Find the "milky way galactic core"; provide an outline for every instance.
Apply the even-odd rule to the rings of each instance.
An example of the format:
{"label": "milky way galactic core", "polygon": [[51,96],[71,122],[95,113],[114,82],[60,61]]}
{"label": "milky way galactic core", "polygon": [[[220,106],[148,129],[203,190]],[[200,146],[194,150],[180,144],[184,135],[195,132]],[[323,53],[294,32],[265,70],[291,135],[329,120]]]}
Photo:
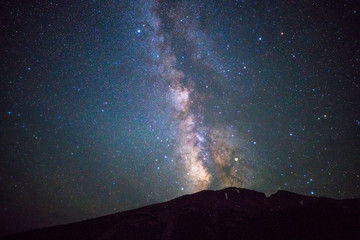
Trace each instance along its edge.
{"label": "milky way galactic core", "polygon": [[[248,156],[240,151],[247,146],[240,144],[242,136],[238,134],[231,124],[216,117],[217,123],[211,122],[206,118],[214,118],[209,115],[215,110],[210,108],[210,113],[208,113],[210,99],[214,97],[213,91],[206,91],[211,85],[213,89],[222,78],[226,78],[226,71],[222,71],[220,59],[213,59],[212,55],[216,55],[211,48],[211,44],[200,30],[200,20],[192,13],[188,11],[186,4],[177,6],[168,10],[165,20],[161,18],[159,3],[155,2],[146,7],[145,15],[148,16],[148,21],[141,27],[146,29],[150,53],[153,58],[150,64],[152,74],[157,86],[161,86],[160,101],[169,106],[170,124],[169,130],[174,138],[173,150],[169,156],[173,165],[168,170],[173,171],[179,179],[177,184],[182,185],[181,189],[191,192],[207,189],[214,183],[216,188],[231,186],[249,187],[252,180],[255,176],[251,167],[256,160],[253,156]],[[198,82],[198,74],[179,63],[177,55],[181,54],[180,58],[193,62],[194,66],[190,65],[190,68],[200,68],[205,72],[215,72],[213,77],[203,73],[203,81]],[[221,115],[221,108],[222,100],[215,100],[218,102],[216,114]],[[171,38],[181,39],[183,42],[176,47]],[[166,31],[166,27],[173,28],[173,32],[170,36]],[[223,89],[220,94],[226,95]],[[199,87],[205,91],[197,90]]]}

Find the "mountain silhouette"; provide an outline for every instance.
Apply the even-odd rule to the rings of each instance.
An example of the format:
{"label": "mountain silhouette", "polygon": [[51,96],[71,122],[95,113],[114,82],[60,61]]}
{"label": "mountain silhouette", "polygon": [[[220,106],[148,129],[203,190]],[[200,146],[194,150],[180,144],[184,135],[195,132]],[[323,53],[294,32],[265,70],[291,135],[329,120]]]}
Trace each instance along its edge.
{"label": "mountain silhouette", "polygon": [[219,191],[206,190],[196,193],[179,197],[170,201],[80,222],[24,232],[7,236],[1,239],[27,240],[32,239],[37,240],[84,239],[88,240],[143,239],[151,240],[174,239],[184,239],[188,240],[195,239],[271,239],[360,239],[360,199],[337,200],[328,198],[307,196],[297,194],[286,191],[279,191],[267,198],[264,193],[238,188],[227,188]]}

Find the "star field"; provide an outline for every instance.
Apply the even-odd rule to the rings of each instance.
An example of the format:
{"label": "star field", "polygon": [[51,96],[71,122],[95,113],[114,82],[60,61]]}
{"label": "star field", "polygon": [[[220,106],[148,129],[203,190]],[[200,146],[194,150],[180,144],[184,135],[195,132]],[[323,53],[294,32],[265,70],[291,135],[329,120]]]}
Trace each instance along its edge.
{"label": "star field", "polygon": [[359,107],[360,45],[359,10],[356,1],[217,1],[33,1],[20,4],[6,0],[0,9],[1,21],[0,29],[1,104],[0,219],[4,229],[1,234],[100,216],[168,200],[178,196],[206,189],[217,189],[233,186],[252,189],[270,194],[282,189],[308,195],[323,196],[341,199],[360,197],[360,114]]}

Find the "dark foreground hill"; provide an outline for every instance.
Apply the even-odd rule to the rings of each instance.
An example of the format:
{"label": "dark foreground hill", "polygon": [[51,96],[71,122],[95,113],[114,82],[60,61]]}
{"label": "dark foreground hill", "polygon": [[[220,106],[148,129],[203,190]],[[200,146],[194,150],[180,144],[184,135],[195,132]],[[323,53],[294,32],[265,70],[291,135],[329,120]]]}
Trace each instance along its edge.
{"label": "dark foreground hill", "polygon": [[280,191],[269,197],[262,193],[246,189],[228,188],[223,190],[215,191],[206,190],[190,195],[186,195],[167,202],[76,223],[29,231],[8,236],[2,239],[22,240],[27,239],[41,240],[74,239],[98,240],[133,239],[197,239],[288,239],[360,239],[360,199],[342,200],[304,196],[285,191]]}

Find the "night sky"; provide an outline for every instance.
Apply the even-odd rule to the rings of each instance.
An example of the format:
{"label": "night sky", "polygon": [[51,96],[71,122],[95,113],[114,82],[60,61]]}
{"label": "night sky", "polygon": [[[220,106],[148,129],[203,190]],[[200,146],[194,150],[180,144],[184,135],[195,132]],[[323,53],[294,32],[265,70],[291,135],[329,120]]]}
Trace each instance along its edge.
{"label": "night sky", "polygon": [[342,199],[360,197],[360,44],[359,9],[354,1],[94,1],[40,1],[7,1],[2,1],[0,8],[0,68],[1,86],[0,139],[0,214],[1,234],[32,228],[76,221],[117,212],[168,200],[205,189],[219,189],[231,186],[248,188],[270,194],[282,189],[302,194]]}

